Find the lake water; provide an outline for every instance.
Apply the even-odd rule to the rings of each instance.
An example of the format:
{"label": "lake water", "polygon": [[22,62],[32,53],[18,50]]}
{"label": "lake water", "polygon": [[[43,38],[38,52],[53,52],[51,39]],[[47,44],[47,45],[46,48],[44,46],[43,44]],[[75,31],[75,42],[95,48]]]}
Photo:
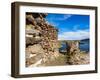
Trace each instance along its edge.
{"label": "lake water", "polygon": [[84,51],[89,52],[90,45],[89,41],[84,41],[84,43],[80,43],[79,47],[81,51]]}
{"label": "lake water", "polygon": [[[89,52],[89,49],[90,45],[89,40],[83,40],[85,41],[80,41],[79,47],[81,51],[84,51]],[[62,50],[66,50],[66,46],[67,48],[66,44],[63,43],[61,48],[59,49]]]}

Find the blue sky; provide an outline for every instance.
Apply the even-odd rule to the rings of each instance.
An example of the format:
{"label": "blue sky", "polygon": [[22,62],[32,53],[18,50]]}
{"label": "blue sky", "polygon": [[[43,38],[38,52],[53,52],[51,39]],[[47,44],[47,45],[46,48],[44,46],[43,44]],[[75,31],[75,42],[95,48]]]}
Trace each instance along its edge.
{"label": "blue sky", "polygon": [[58,33],[58,39],[61,40],[78,40],[85,39],[89,38],[89,28],[90,22],[89,24],[90,20],[89,18],[91,17],[88,15],[81,15],[67,14],[48,14],[48,16],[46,18],[47,22],[53,25],[57,28],[58,28],[59,32]]}

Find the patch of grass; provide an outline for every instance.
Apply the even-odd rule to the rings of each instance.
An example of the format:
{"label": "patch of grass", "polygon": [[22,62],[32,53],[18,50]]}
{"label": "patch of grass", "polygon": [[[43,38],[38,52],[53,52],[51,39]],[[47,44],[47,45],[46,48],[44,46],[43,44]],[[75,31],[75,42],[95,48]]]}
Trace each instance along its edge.
{"label": "patch of grass", "polygon": [[62,61],[66,60],[66,55],[61,55],[55,59],[58,61]]}

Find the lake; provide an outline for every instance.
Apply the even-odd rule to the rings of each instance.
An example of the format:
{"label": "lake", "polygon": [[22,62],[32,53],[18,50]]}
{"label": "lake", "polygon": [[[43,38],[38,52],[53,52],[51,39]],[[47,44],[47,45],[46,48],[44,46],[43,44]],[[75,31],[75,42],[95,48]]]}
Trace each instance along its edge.
{"label": "lake", "polygon": [[89,52],[90,44],[90,40],[88,39],[84,39],[86,40],[81,40],[79,46],[81,47],[79,47],[81,51],[84,51]]}
{"label": "lake", "polygon": [[[90,42],[90,40],[88,39],[84,39],[86,40],[81,40],[79,46],[80,50],[83,51],[89,52]],[[58,50],[63,51],[65,51],[67,46],[66,45],[65,43],[62,43],[62,47]]]}

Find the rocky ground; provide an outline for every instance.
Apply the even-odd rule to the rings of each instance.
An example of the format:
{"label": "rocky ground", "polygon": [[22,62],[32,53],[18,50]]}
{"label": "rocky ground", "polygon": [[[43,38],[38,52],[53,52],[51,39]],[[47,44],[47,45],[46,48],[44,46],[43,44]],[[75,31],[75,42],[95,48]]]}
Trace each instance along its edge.
{"label": "rocky ground", "polygon": [[[55,59],[56,60],[51,60],[48,62],[44,64],[41,64],[41,60],[38,60],[38,62],[29,66],[29,67],[33,67],[37,65],[38,63],[38,66],[60,66],[69,65],[67,62],[67,58],[66,55],[64,55],[60,53],[60,56]],[[75,65],[80,65],[89,64],[90,63],[89,59],[90,61],[89,53],[82,52],[80,55],[80,61],[76,62],[79,63]],[[39,64],[40,64],[41,65],[39,65]]]}
{"label": "rocky ground", "polygon": [[[60,56],[54,60],[52,60],[49,62],[44,65],[46,66],[60,66],[69,65],[67,62],[67,60],[66,55],[60,54]],[[80,56],[80,61],[78,61],[78,65],[90,64],[88,63],[90,63],[89,59],[90,61],[89,56],[89,54],[87,53],[82,53]],[[76,63],[76,65],[77,65],[77,64]]]}
{"label": "rocky ground", "polygon": [[81,53],[80,58],[80,63],[83,64],[89,64],[90,62],[90,54],[88,53]]}

